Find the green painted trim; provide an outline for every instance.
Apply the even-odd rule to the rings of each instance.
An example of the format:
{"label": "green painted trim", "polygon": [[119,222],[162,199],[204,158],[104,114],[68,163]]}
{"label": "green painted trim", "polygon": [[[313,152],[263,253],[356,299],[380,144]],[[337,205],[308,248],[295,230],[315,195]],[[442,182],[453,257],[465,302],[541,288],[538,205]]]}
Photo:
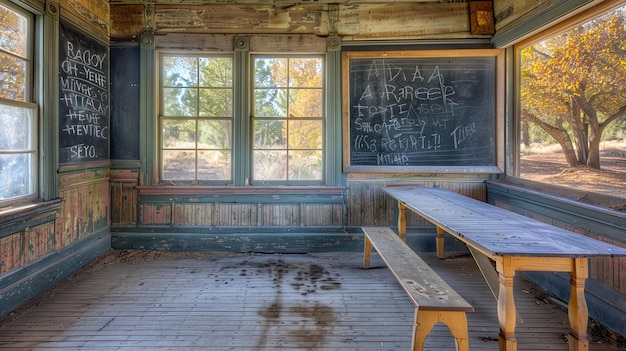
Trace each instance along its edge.
{"label": "green painted trim", "polygon": [[[348,232],[337,230],[326,232],[302,232],[302,228],[293,228],[294,232],[283,232],[269,231],[265,228],[265,232],[243,232],[239,231],[212,233],[207,232],[203,233],[141,232],[112,232],[112,248],[117,249],[134,249],[179,252],[247,252],[270,253],[294,253],[305,254],[331,252],[346,252],[363,253],[363,234],[360,228]],[[434,229],[407,232],[407,244],[419,252],[436,252],[436,234]],[[467,252],[467,247],[461,242],[454,240],[446,240],[446,252]]]}
{"label": "green painted trim", "polygon": [[341,93],[341,38],[332,36],[327,41],[328,45],[326,64],[326,134],[325,138],[326,142],[325,149],[326,185],[331,186],[341,186],[345,184],[345,178],[342,171],[342,128]]}
{"label": "green painted trim", "polygon": [[516,107],[516,101],[521,101],[518,99],[519,89],[516,89],[515,76],[515,57],[513,48],[511,46],[505,50],[505,91],[510,92],[515,92],[515,94],[505,94],[505,123],[504,127],[505,139],[504,153],[505,159],[504,171],[505,175],[513,175],[516,171],[516,167],[519,163],[519,153],[517,153],[519,142],[520,120],[515,118],[517,114]]}
{"label": "green painted trim", "polygon": [[140,180],[141,184],[148,185],[152,184],[155,176],[154,171],[154,165],[158,161],[155,148],[156,142],[156,102],[155,98],[156,94],[156,61],[155,38],[154,34],[145,33],[140,36],[140,113],[139,153],[142,172],[140,176]]}
{"label": "green painted trim", "polygon": [[47,290],[110,249],[110,235],[107,227],[87,238],[72,244],[31,264],[0,277],[0,316],[4,316]]}
{"label": "green painted trim", "polygon": [[27,228],[36,226],[46,222],[54,221],[61,207],[62,200],[59,199],[43,203],[31,204],[22,209],[15,210],[13,213],[3,215],[0,219],[0,238],[17,233]]}
{"label": "green painted trim", "polygon": [[36,81],[41,83],[36,94],[40,102],[39,131],[39,197],[44,200],[50,200],[58,197],[58,175],[56,171],[59,167],[58,158],[59,140],[59,84],[58,80],[59,68],[59,18],[51,16],[47,13],[37,17],[37,36],[36,51],[37,55],[36,64]]}
{"label": "green painted trim", "polygon": [[160,203],[169,202],[178,204],[195,203],[227,203],[250,204],[290,203],[293,204],[343,204],[344,200],[341,194],[286,194],[274,195],[270,194],[254,195],[220,194],[222,195],[139,195],[139,202],[140,204],[156,202]]}
{"label": "green painted trim", "polygon": [[607,209],[592,205],[516,186],[494,182],[487,182],[486,186],[488,202],[492,204],[496,201],[508,204],[514,207],[541,215],[579,228],[586,233],[592,233],[621,242],[626,244],[626,213]]}
{"label": "green painted trim", "polygon": [[492,46],[496,48],[503,48],[511,45],[524,38],[524,37],[541,28],[557,21],[561,18],[582,8],[596,0],[561,0],[540,13],[530,16],[524,17],[507,26],[510,29],[503,31],[501,30],[496,33],[492,39]]}
{"label": "green painted trim", "polygon": [[234,118],[233,125],[233,140],[237,141],[233,146],[233,161],[232,165],[233,179],[234,186],[243,186],[249,184],[249,178],[251,167],[251,146],[250,105],[250,74],[251,66],[249,47],[249,37],[235,37],[234,70],[234,83],[235,81],[233,101],[235,102],[233,109]]}
{"label": "green painted trim", "polygon": [[223,235],[221,234],[234,235],[265,234],[287,236],[301,235],[302,234],[313,235],[338,234],[336,233],[350,234],[361,233],[360,227],[344,227],[338,226],[334,227],[326,226],[309,226],[305,227],[297,226],[263,227],[257,226],[190,226],[149,225],[135,226],[127,226],[117,225],[110,228],[111,233],[123,235],[144,235],[148,236],[153,234],[158,235],[201,235],[205,234],[210,235]]}

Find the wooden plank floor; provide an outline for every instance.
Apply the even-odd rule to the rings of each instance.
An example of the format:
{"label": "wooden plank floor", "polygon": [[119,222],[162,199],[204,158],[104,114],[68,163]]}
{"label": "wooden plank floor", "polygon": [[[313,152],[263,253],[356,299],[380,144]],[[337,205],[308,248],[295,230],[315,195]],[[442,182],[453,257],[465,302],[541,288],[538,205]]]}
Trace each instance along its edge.
{"label": "wooden plank floor", "polygon": [[[30,306],[5,319],[0,326],[0,350],[34,350],[185,350],[410,350],[413,307],[396,281],[375,253],[372,257],[372,270],[361,270],[362,254],[351,253],[304,255],[180,254],[133,251],[113,251],[53,289]],[[498,324],[494,299],[470,256],[460,256],[438,261],[432,252],[422,255],[444,279],[473,305],[476,311],[468,315],[471,350],[484,351],[497,350]],[[518,278],[516,298],[519,313],[517,333],[519,350],[569,350],[566,342],[567,322],[565,313],[537,297],[530,284]],[[444,325],[437,325],[427,340],[426,350],[455,350],[454,341]],[[607,343],[592,341],[590,350],[613,351],[618,349]]]}

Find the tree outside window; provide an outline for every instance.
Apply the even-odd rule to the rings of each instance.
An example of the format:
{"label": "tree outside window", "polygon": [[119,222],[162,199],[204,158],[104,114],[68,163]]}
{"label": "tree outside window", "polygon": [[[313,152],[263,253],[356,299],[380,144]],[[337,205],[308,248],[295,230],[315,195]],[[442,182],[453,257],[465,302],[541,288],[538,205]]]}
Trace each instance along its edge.
{"label": "tree outside window", "polygon": [[166,55],[162,57],[162,81],[161,136],[162,168],[161,172],[162,180],[195,182],[230,181],[232,177],[233,77],[232,58],[216,56],[188,56]]}
{"label": "tree outside window", "polygon": [[[623,192],[609,190],[622,187],[626,182],[626,7],[621,7],[609,13],[573,27],[557,35],[534,42],[519,50],[520,68],[520,177],[594,191],[606,189],[608,193],[626,197],[626,187]],[[598,187],[588,187],[593,184],[600,185],[604,178],[608,183]]]}
{"label": "tree outside window", "polygon": [[31,94],[31,85],[29,81],[31,64],[31,55],[30,44],[32,40],[32,17],[28,16],[20,11],[0,4],[0,126],[0,192],[0,203],[35,196],[37,178],[36,167],[37,158],[36,147],[36,128],[37,124],[36,115],[37,108],[35,104],[28,102]]}
{"label": "tree outside window", "polygon": [[253,109],[253,148],[252,152],[253,166],[253,182],[278,182],[282,183],[303,182],[321,183],[323,179],[323,137],[324,133],[323,70],[323,60],[319,57],[256,57],[253,61],[254,68]]}

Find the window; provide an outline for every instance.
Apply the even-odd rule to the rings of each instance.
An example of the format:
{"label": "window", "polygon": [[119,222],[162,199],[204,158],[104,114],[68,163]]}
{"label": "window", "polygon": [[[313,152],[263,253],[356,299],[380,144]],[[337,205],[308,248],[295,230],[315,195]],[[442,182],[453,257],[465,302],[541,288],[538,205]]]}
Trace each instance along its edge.
{"label": "window", "polygon": [[322,59],[318,57],[256,57],[253,61],[254,68],[253,135],[253,181],[274,182],[315,181],[319,183],[322,179],[323,109],[323,78]]}
{"label": "window", "polygon": [[519,102],[518,111],[520,119],[518,175],[522,178],[587,191],[626,197],[626,5],[616,9],[593,10],[593,14],[582,14],[574,25],[562,25],[549,30],[549,34],[527,40],[516,47],[519,62]]}
{"label": "window", "polygon": [[[247,100],[245,96],[234,96],[236,86],[249,86],[243,81],[235,81],[234,67],[239,67],[233,56],[196,54],[186,55],[165,53],[160,56],[161,78],[160,83],[161,105],[159,115],[160,130],[161,180],[173,184],[234,184],[233,175],[247,173],[243,178],[252,185],[322,184],[324,177],[323,147],[324,139],[324,81],[323,56],[272,56],[258,55],[251,59],[251,77],[241,77],[251,81],[251,91],[242,93],[251,96],[250,109],[243,109],[240,116],[234,116],[234,104]],[[235,126],[248,132],[234,131]]]}
{"label": "window", "polygon": [[162,171],[162,180],[199,182],[206,181],[230,181],[232,177],[233,77],[232,58],[219,56],[180,56],[164,55],[162,59],[162,102],[161,115]]}
{"label": "window", "polygon": [[29,101],[32,97],[32,85],[31,80],[32,62],[33,18],[28,14],[8,5],[0,4],[0,127],[0,184],[0,204],[35,196],[36,191],[37,177],[37,106]]}

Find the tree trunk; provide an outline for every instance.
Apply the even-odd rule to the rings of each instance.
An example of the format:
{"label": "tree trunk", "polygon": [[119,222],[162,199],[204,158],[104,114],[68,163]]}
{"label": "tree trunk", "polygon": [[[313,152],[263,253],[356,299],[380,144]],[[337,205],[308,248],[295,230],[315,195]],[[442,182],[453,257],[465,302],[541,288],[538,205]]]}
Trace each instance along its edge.
{"label": "tree trunk", "polygon": [[600,152],[601,132],[598,136],[592,134],[589,140],[589,146],[587,162],[587,166],[596,169],[601,169],[600,160]]}
{"label": "tree trunk", "polygon": [[522,134],[521,132],[522,140],[523,144],[527,147],[531,146],[530,145],[530,129],[529,125],[527,121],[523,121],[521,124]]}
{"label": "tree trunk", "polygon": [[529,121],[537,125],[545,131],[557,141],[561,147],[567,163],[569,167],[575,167],[579,165],[574,146],[570,137],[566,130],[562,128],[558,128],[545,122],[538,118],[533,114],[526,111],[522,111],[522,118],[525,118]]}

